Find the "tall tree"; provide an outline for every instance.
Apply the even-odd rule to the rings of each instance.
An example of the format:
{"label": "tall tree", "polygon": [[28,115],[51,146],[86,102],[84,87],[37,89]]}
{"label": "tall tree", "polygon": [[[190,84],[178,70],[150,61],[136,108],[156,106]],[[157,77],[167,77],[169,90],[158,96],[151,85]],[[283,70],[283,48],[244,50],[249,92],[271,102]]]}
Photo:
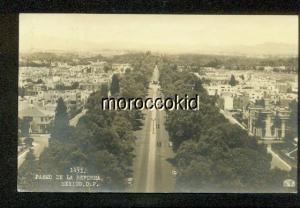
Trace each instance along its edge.
{"label": "tall tree", "polygon": [[279,137],[279,136],[278,132],[281,124],[281,122],[280,118],[277,111],[276,114],[274,118],[274,124],[273,122],[274,129],[274,133],[276,138]]}
{"label": "tall tree", "polygon": [[109,73],[107,72],[111,70],[111,66],[106,66],[108,65],[104,66],[104,67],[103,69],[105,73]]}
{"label": "tall tree", "polygon": [[36,158],[34,154],[32,149],[30,149],[25,158],[25,160],[18,170],[18,188],[19,186],[22,190],[33,191],[34,191],[37,185],[37,180],[34,179],[35,174],[39,174],[35,171],[37,171],[37,163]]}
{"label": "tall tree", "polygon": [[69,123],[67,111],[67,108],[62,98],[59,98],[57,102],[57,108],[56,106],[55,116],[53,124],[52,132],[51,133],[51,137],[57,140],[58,141],[67,141],[69,136]]}
{"label": "tall tree", "polygon": [[234,75],[232,73],[229,83],[231,86],[235,86],[237,83],[237,82]]}
{"label": "tall tree", "polygon": [[107,84],[102,84],[100,88],[100,96],[106,98],[104,97],[108,97],[108,90],[109,92]]}
{"label": "tall tree", "polygon": [[202,86],[202,82],[199,78],[199,80],[196,80],[195,83],[194,90],[197,92],[202,92],[204,90]]}
{"label": "tall tree", "polygon": [[120,87],[119,84],[120,80],[117,74],[115,74],[112,76],[112,80],[110,88],[111,92],[112,95],[114,96],[118,95],[119,91],[120,91]]}

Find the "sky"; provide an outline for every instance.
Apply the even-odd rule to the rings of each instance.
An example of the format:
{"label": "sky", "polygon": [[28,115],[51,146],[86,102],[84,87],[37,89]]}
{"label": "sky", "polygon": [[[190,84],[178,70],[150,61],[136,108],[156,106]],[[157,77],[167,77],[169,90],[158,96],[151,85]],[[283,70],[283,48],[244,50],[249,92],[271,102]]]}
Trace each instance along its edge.
{"label": "sky", "polygon": [[296,47],[298,44],[298,16],[260,15],[162,15],[144,15],[108,14],[20,14],[19,20],[19,44],[20,52],[57,50],[70,51],[89,51],[107,49],[151,50],[161,52],[198,52],[243,45],[248,46],[254,46],[260,44],[271,43],[290,44]]}

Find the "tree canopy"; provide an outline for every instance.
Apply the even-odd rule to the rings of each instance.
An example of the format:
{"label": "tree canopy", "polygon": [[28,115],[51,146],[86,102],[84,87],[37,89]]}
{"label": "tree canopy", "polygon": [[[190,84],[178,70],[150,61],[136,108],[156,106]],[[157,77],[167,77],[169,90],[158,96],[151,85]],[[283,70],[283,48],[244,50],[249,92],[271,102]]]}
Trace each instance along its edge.
{"label": "tree canopy", "polygon": [[119,78],[117,74],[113,74],[112,79],[112,80],[110,88],[111,94],[114,96],[118,95],[118,94],[120,90],[119,82],[120,82]]}
{"label": "tree canopy", "polygon": [[[25,166],[33,159],[28,158],[21,167],[22,171],[25,167],[28,173],[55,174],[68,174],[71,167],[79,166],[87,168],[89,175],[100,175],[103,180],[100,187],[94,187],[90,190],[109,191],[123,191],[127,186],[127,178],[132,176],[132,165],[134,156],[134,147],[135,141],[134,130],[140,126],[143,115],[140,111],[110,111],[102,110],[101,105],[101,99],[108,96],[108,85],[102,85],[99,91],[90,94],[86,106],[87,112],[79,120],[75,128],[69,126],[66,106],[64,102],[61,98],[57,101],[57,106],[50,140],[51,142],[40,155],[39,160],[35,160],[35,166],[30,170]],[[146,97],[147,87],[154,65],[154,60],[151,54],[146,55],[144,54],[137,58],[135,63],[138,63],[133,70],[127,72],[120,78],[120,95],[124,97],[128,96],[132,97],[136,95]],[[36,189],[42,191],[44,190],[59,191],[63,190],[57,180],[50,183],[40,184],[32,183],[33,179],[33,175],[21,175],[19,179],[22,187],[28,190]],[[82,191],[87,190],[81,187],[73,190]],[[30,183],[34,186],[23,186],[25,183]]]}
{"label": "tree canopy", "polygon": [[56,110],[55,111],[55,115],[53,123],[53,125],[51,133],[51,138],[64,142],[67,142],[69,138],[70,129],[69,128],[69,121],[68,117],[67,108],[62,98],[60,97],[57,102]]}
{"label": "tree canopy", "polygon": [[255,138],[247,134],[247,132],[236,125],[229,123],[219,111],[215,104],[216,100],[213,96],[209,96],[203,87],[201,81],[191,73],[174,71],[170,64],[166,62],[161,67],[160,80],[162,91],[165,96],[171,96],[175,93],[179,95],[189,94],[190,95],[198,94],[200,98],[200,111],[167,111],[166,127],[170,135],[170,139],[173,143],[173,149],[175,152],[174,162],[178,172],[176,179],[176,190],[187,192],[213,192],[217,191],[224,192],[255,192],[259,191],[263,192],[274,191],[274,186],[278,191],[282,190],[282,182],[287,175],[287,172],[270,168],[271,155],[267,153],[265,146],[258,144]]}

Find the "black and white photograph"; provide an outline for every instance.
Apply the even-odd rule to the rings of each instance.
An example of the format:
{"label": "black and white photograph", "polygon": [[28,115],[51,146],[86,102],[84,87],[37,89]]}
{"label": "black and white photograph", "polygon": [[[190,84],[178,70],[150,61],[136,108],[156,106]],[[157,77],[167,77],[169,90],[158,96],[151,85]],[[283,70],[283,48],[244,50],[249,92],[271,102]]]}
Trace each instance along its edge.
{"label": "black and white photograph", "polygon": [[31,192],[172,193],[297,193],[298,137],[298,15],[221,15],[137,14],[21,13],[19,19],[18,112],[18,133],[17,192]]}

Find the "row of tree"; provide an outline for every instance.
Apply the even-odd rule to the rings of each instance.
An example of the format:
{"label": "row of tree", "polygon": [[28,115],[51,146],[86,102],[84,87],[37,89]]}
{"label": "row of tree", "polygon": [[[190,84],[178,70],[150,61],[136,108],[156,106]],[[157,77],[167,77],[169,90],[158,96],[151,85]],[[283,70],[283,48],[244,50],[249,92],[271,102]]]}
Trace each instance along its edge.
{"label": "row of tree", "polygon": [[58,84],[55,85],[55,90],[74,90],[79,88],[79,82],[74,82],[70,85]]}
{"label": "row of tree", "polygon": [[162,87],[162,91],[166,97],[171,97],[175,94],[192,96],[196,94],[200,96],[200,111],[171,111],[167,112],[166,127],[169,133],[175,153],[174,162],[178,172],[176,183],[176,191],[193,192],[267,192],[282,191],[282,181],[289,176],[287,172],[276,169],[271,169],[271,155],[267,153],[266,147],[257,143],[255,138],[250,136],[236,125],[229,123],[219,111],[215,104],[217,98],[208,96],[202,85],[201,80],[197,79],[192,73],[182,72],[175,71],[171,64],[165,63],[160,68],[160,82]]}
{"label": "row of tree", "polygon": [[221,55],[214,55],[192,54],[180,54],[182,55],[163,56],[163,61],[168,61],[169,60],[176,64],[184,66],[185,65],[191,65],[194,70],[199,70],[203,67],[211,67],[218,68],[223,66],[228,69],[247,70],[251,69],[256,70],[258,66],[270,66],[274,67],[281,66],[286,66],[288,72],[291,71],[295,66],[295,70],[298,71],[298,63],[296,57],[288,57],[284,58],[274,57],[266,57],[262,58],[254,57],[239,56]]}
{"label": "row of tree", "polygon": [[148,82],[151,74],[148,69],[147,60],[150,56],[141,56],[140,65],[135,65],[133,70],[127,72],[122,76],[118,75],[114,76],[111,87],[105,84],[101,86],[100,90],[91,94],[87,102],[86,107],[87,111],[85,115],[80,118],[76,127],[70,127],[65,105],[61,97],[58,101],[50,139],[49,140],[49,145],[40,156],[38,161],[31,150],[27,155],[25,161],[19,169],[18,180],[18,185],[23,189],[33,191],[37,190],[41,191],[64,191],[64,188],[60,186],[60,181],[42,182],[34,179],[35,174],[50,174],[54,175],[59,174],[63,175],[70,174],[70,168],[79,166],[88,169],[88,175],[99,175],[103,180],[100,187],[86,188],[67,187],[65,191],[87,191],[91,190],[98,191],[121,191],[127,188],[127,178],[132,176],[132,164],[134,156],[134,149],[135,137],[133,131],[141,125],[141,115],[134,111],[103,111],[101,106],[103,97],[107,97],[110,91],[113,96],[135,96],[137,92],[142,97],[146,96],[146,82]]}

